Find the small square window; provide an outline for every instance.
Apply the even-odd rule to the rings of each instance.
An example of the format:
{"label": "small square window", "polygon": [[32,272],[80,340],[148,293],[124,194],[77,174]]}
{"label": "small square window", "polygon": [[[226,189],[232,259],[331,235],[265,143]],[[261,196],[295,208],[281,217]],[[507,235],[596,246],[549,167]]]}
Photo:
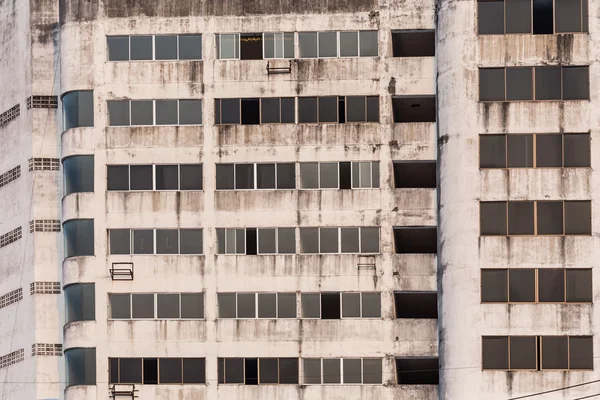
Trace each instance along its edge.
{"label": "small square window", "polygon": [[534,201],[512,201],[508,203],[508,235],[534,235]]}
{"label": "small square window", "polygon": [[179,60],[202,60],[202,35],[179,35]]}
{"label": "small square window", "polygon": [[131,60],[153,60],[153,36],[131,36],[130,38]]}
{"label": "small square window", "polygon": [[186,319],[204,319],[204,293],[181,293],[181,318]]}
{"label": "small square window", "polygon": [[180,294],[163,294],[159,293],[157,296],[157,318],[162,319],[167,319],[180,318]]}
{"label": "small square window", "polygon": [[202,100],[185,99],[187,100],[179,100],[179,125],[202,125],[203,111],[202,104]]}
{"label": "small square window", "polygon": [[331,57],[338,57],[337,48],[337,32],[318,32],[319,56],[320,58]]}
{"label": "small square window", "polygon": [[129,36],[107,36],[108,54],[108,61],[129,61]]}
{"label": "small square window", "polygon": [[153,230],[133,230],[133,242],[134,246],[133,253],[136,254],[154,254],[154,234]]}
{"label": "small square window", "polygon": [[173,35],[158,35],[154,37],[155,43],[155,60],[176,60],[178,51],[177,47],[178,43],[177,36]]}
{"label": "small square window", "polygon": [[156,229],[156,254],[179,254],[179,229]]}
{"label": "small square window", "polygon": [[130,229],[109,229],[110,247],[110,254],[113,255],[131,254],[131,250]]}
{"label": "small square window", "polygon": [[153,109],[153,100],[131,100],[131,126],[149,126],[154,124]]}
{"label": "small square window", "polygon": [[132,296],[132,318],[137,319],[152,319],[155,317],[154,310],[154,294],[137,294],[133,293]]}
{"label": "small square window", "polygon": [[179,165],[156,165],[156,190],[179,190]]}

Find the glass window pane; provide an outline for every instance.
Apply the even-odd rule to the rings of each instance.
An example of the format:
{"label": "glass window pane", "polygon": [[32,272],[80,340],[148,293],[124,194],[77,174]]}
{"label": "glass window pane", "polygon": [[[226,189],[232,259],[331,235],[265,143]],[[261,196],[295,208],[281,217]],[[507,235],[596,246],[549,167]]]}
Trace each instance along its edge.
{"label": "glass window pane", "polygon": [[380,293],[362,293],[361,297],[362,299],[362,318],[381,318],[381,297]]}
{"label": "glass window pane", "polygon": [[535,336],[524,337],[516,336],[510,336],[510,369],[515,370],[523,369],[532,370],[537,369],[537,341]]}
{"label": "glass window pane", "polygon": [[142,383],[142,358],[120,358],[119,361],[120,366],[119,371],[120,383]]}
{"label": "glass window pane", "polygon": [[225,229],[223,228],[216,228],[217,242],[217,254],[225,254],[226,252],[226,246],[225,248],[226,242]]}
{"label": "glass window pane", "polygon": [[341,319],[341,313],[340,292],[333,292],[331,293],[321,293],[321,319]]}
{"label": "glass window pane", "polygon": [[372,184],[372,188],[379,188],[380,186],[379,182],[380,180],[380,168],[378,160],[377,162],[373,161],[375,162],[371,162],[371,168],[372,178],[371,176]]}
{"label": "glass window pane", "polygon": [[587,134],[566,134],[563,136],[564,152],[564,167],[591,167],[590,158],[590,135],[586,133]]}
{"label": "glass window pane", "polygon": [[542,366],[540,367],[544,370],[551,369],[557,369],[564,370],[568,369],[568,340],[567,336],[541,336],[541,350],[542,352],[541,357]]}
{"label": "glass window pane", "polygon": [[276,293],[258,293],[258,318],[270,318],[272,319],[277,318]]}
{"label": "glass window pane", "polygon": [[480,135],[480,168],[506,168],[506,135],[485,135]]}
{"label": "glass window pane", "polygon": [[379,253],[379,228],[375,227],[361,227],[360,230],[361,250],[359,251],[362,253]]}
{"label": "glass window pane", "polygon": [[96,385],[96,348],[73,348],[67,350],[64,352],[66,364],[67,386],[82,385]]}
{"label": "glass window pane", "polygon": [[273,228],[269,229],[258,229],[258,233],[259,251],[260,254],[272,254],[276,253],[276,229]]}
{"label": "glass window pane", "polygon": [[541,201],[537,203],[537,222],[538,226],[537,233],[539,235],[559,235],[563,233],[563,201],[557,201],[551,202],[545,201]]}
{"label": "glass window pane", "polygon": [[260,384],[275,384],[279,383],[279,377],[278,358],[259,358],[259,368]]}
{"label": "glass window pane", "polygon": [[553,12],[553,0],[533,0],[533,34],[553,34],[553,22],[554,17]]}
{"label": "glass window pane", "polygon": [[360,57],[374,57],[378,56],[378,31],[362,31],[359,33],[360,37]]}
{"label": "glass window pane", "polygon": [[281,121],[280,98],[261,98],[261,123],[265,124],[268,123],[280,123]]}
{"label": "glass window pane", "polygon": [[153,60],[153,40],[152,36],[130,36],[130,42],[131,60]]}
{"label": "glass window pane", "polygon": [[315,161],[310,163],[300,163],[300,173],[301,189],[315,189],[319,188],[318,169],[319,165]]}
{"label": "glass window pane", "polygon": [[299,56],[301,58],[317,58],[317,32],[298,32],[299,46],[300,53]]}
{"label": "glass window pane", "polygon": [[540,134],[536,136],[536,167],[562,167],[562,134]]}
{"label": "glass window pane", "polygon": [[237,298],[238,318],[256,318],[256,299],[254,293],[238,293]]}
{"label": "glass window pane", "polygon": [[511,67],[506,69],[506,99],[510,101],[527,100],[533,100],[533,76],[531,67]]}
{"label": "glass window pane", "polygon": [[130,126],[130,114],[129,110],[130,102],[129,100],[119,100],[117,101],[107,101],[107,105],[109,118],[109,126]]}
{"label": "glass window pane", "polygon": [[278,163],[277,166],[277,189],[295,189],[296,185],[295,184],[296,177],[295,176],[295,163]]}
{"label": "glass window pane", "polygon": [[591,234],[591,201],[566,201],[564,205],[565,215],[565,234],[570,235],[587,235]]}
{"label": "glass window pane", "polygon": [[156,100],[156,125],[178,125],[178,107],[177,100]]}
{"label": "glass window pane", "polygon": [[202,60],[202,35],[179,35],[179,60]]}
{"label": "glass window pane", "polygon": [[119,359],[117,358],[109,358],[109,384],[118,384],[119,382],[118,367],[119,363]]}
{"label": "glass window pane", "polygon": [[76,156],[71,156],[63,160],[65,195],[73,193],[90,192],[94,191],[94,155],[78,155]]}
{"label": "glass window pane", "polygon": [[216,190],[234,190],[234,164],[216,164]]}
{"label": "glass window pane", "polygon": [[382,359],[363,359],[363,384],[382,384]]}
{"label": "glass window pane", "polygon": [[358,32],[340,32],[340,57],[358,57]]}
{"label": "glass window pane", "polygon": [[107,190],[113,190],[124,191],[129,190],[129,166],[125,165],[118,166],[107,166]]}
{"label": "glass window pane", "polygon": [[565,302],[565,292],[564,269],[556,269],[540,268],[538,271],[538,280],[539,302]]}
{"label": "glass window pane", "polygon": [[109,235],[110,245],[109,254],[114,255],[131,254],[131,250],[130,229],[109,229]]}
{"label": "glass window pane", "polygon": [[317,123],[317,97],[298,97],[298,123]]}
{"label": "glass window pane", "polygon": [[295,58],[294,56],[295,46],[294,33],[292,32],[285,32],[284,35],[283,39],[284,43],[284,58]]}
{"label": "glass window pane", "polygon": [[176,318],[180,318],[180,294],[162,294],[158,293],[157,296],[157,318],[161,319]]}
{"label": "glass window pane", "polygon": [[347,96],[346,99],[346,122],[366,122],[366,96]]}
{"label": "glass window pane", "polygon": [[244,383],[244,359],[240,358],[224,358],[225,364],[224,383],[230,384],[239,383]]}
{"label": "glass window pane", "polygon": [[566,269],[566,302],[592,302],[593,298],[592,279],[592,269]]}
{"label": "glass window pane", "polygon": [[328,57],[338,57],[337,48],[337,32],[318,32],[319,54],[319,58]]}
{"label": "glass window pane", "polygon": [[361,293],[342,293],[342,318],[361,318]]}
{"label": "glass window pane", "polygon": [[130,168],[130,190],[153,190],[153,176],[152,165],[131,165]]}
{"label": "glass window pane", "polygon": [[277,317],[280,318],[297,318],[296,293],[277,293],[278,312]]}
{"label": "glass window pane", "polygon": [[321,384],[321,359],[303,358],[303,384]]}
{"label": "glass window pane", "polygon": [[334,122],[338,122],[338,97],[334,96],[330,97],[318,97],[318,113],[319,111],[318,121],[322,123]]}
{"label": "glass window pane", "polygon": [[521,269],[514,268],[509,270],[509,302],[535,302],[535,269]]}
{"label": "glass window pane", "polygon": [[203,111],[202,104],[202,100],[179,100],[179,125],[202,125]]}
{"label": "glass window pane", "polygon": [[508,204],[508,235],[534,235],[534,201],[510,201]]}
{"label": "glass window pane", "polygon": [[362,359],[343,359],[343,373],[344,377],[343,382],[345,384],[358,384],[362,383]]}
{"label": "glass window pane", "polygon": [[254,164],[235,164],[235,175],[236,189],[255,189],[254,182]]}
{"label": "glass window pane", "polygon": [[480,101],[505,101],[505,95],[504,68],[481,68],[479,71],[479,97]]}
{"label": "glass window pane", "polygon": [[276,189],[275,180],[275,164],[257,164],[257,189]]}
{"label": "glass window pane", "polygon": [[323,384],[341,383],[341,368],[340,359],[329,359],[323,358]]}
{"label": "glass window pane", "polygon": [[218,302],[219,318],[237,318],[237,310],[236,306],[237,302],[235,293],[218,293],[217,296]]}
{"label": "glass window pane", "polygon": [[156,254],[179,254],[179,229],[156,229]]}
{"label": "glass window pane", "polygon": [[133,254],[154,254],[154,239],[153,230],[133,230],[133,243],[134,247]]}
{"label": "glass window pane", "polygon": [[360,187],[363,188],[370,188],[372,187],[371,178],[371,162],[361,162],[359,163],[360,169]]}
{"label": "glass window pane", "polygon": [[295,241],[295,228],[278,228],[277,232],[278,234],[278,254],[296,254]]}
{"label": "glass window pane", "polygon": [[360,253],[359,244],[359,228],[341,228],[341,253]]}
{"label": "glass window pane", "polygon": [[298,377],[299,373],[298,368],[298,358],[279,358],[279,384],[298,384],[299,382]]}
{"label": "glass window pane", "polygon": [[107,36],[108,54],[108,61],[129,61],[129,36]]}
{"label": "glass window pane", "polygon": [[180,229],[180,254],[203,254],[203,233],[202,229]]}
{"label": "glass window pane", "polygon": [[530,134],[526,135],[515,135],[507,135],[507,144],[508,148],[507,165],[510,168],[529,168],[533,167],[533,135]]}
{"label": "glass window pane", "polygon": [[508,271],[505,269],[481,269],[481,302],[484,303],[491,302],[489,303],[500,302],[508,302]]}
{"label": "glass window pane", "polygon": [[281,123],[295,123],[295,98],[281,98]]}
{"label": "glass window pane", "polygon": [[[280,33],[274,34],[276,33],[264,33],[263,35],[264,51],[264,58],[267,59],[275,58],[275,36],[277,35],[281,35]],[[281,40],[280,40],[278,44],[282,45]]]}
{"label": "glass window pane", "polygon": [[181,164],[180,167],[180,190],[202,190],[203,184],[203,175],[202,164]]}
{"label": "glass window pane", "polygon": [[320,228],[320,253],[339,253],[338,240],[338,228]]}
{"label": "glass window pane", "polygon": [[140,294],[132,293],[132,318],[137,319],[151,319],[155,318],[154,305],[154,294]]}
{"label": "glass window pane", "polygon": [[131,313],[130,306],[131,308],[130,299],[130,294],[119,294],[113,293],[109,295],[110,311],[110,318],[115,319],[131,319]]}
{"label": "glass window pane", "polygon": [[204,293],[181,293],[181,318],[186,319],[204,319]]}
{"label": "glass window pane", "polygon": [[323,189],[324,188],[333,188],[338,189],[338,163],[333,162],[331,163],[320,163],[320,183],[319,187]]}
{"label": "glass window pane", "polygon": [[131,100],[131,125],[154,125],[153,114],[153,100]]}
{"label": "glass window pane", "polygon": [[156,190],[179,190],[179,165],[156,165]]}
{"label": "glass window pane", "polygon": [[73,91],[64,94],[62,97],[63,112],[64,118],[64,130],[77,127],[90,127],[94,125],[93,91]]}
{"label": "glass window pane", "polygon": [[221,124],[240,124],[240,99],[221,99]]}
{"label": "glass window pane", "polygon": [[[551,67],[535,67],[535,100],[561,100],[561,66],[553,66]],[[534,0],[534,2],[539,1],[550,1],[550,7],[552,3],[552,0]],[[552,21],[550,21],[550,26],[552,25]]]}
{"label": "glass window pane", "polygon": [[506,33],[531,33],[531,0],[506,0],[505,4],[506,6]]}
{"label": "glass window pane", "polygon": [[494,0],[492,1],[477,1],[478,11],[478,34],[504,34],[504,0]]}
{"label": "glass window pane", "polygon": [[63,227],[65,246],[65,257],[90,256],[94,255],[94,219],[74,219],[64,222]]}
{"label": "glass window pane", "polygon": [[226,237],[225,235],[226,245],[226,250],[225,250],[227,254],[236,254],[236,229],[226,229],[225,231]]}
{"label": "glass window pane", "polygon": [[155,38],[155,60],[177,60],[177,36],[173,35],[164,36],[158,35]]}
{"label": "glass window pane", "polygon": [[183,358],[183,384],[205,384],[205,358]]}
{"label": "glass window pane", "polygon": [[320,294],[316,293],[301,293],[302,318],[321,318],[321,313]]}
{"label": "glass window pane", "polygon": [[367,96],[367,122],[379,122],[379,96]]}
{"label": "glass window pane", "polygon": [[300,228],[300,237],[301,253],[319,253],[319,228]]}
{"label": "glass window pane", "polygon": [[162,384],[173,384],[182,383],[182,358],[159,358],[159,382]]}
{"label": "glass window pane", "polygon": [[239,34],[219,34],[219,42],[220,46],[219,57],[221,59],[234,59],[239,58]]}
{"label": "glass window pane", "polygon": [[584,66],[582,67],[563,67],[562,74],[563,72],[563,100],[585,100],[589,99],[589,66]]}
{"label": "glass window pane", "polygon": [[580,370],[585,369],[592,370],[594,361],[593,350],[593,338],[590,336],[571,336],[569,339],[569,357],[570,363],[569,368],[572,370]]}
{"label": "glass window pane", "polygon": [[509,368],[508,361],[508,337],[482,337],[482,370],[505,370]]}
{"label": "glass window pane", "polygon": [[95,320],[95,284],[76,284],[70,285],[64,288],[66,308],[66,323],[78,321],[90,321]]}

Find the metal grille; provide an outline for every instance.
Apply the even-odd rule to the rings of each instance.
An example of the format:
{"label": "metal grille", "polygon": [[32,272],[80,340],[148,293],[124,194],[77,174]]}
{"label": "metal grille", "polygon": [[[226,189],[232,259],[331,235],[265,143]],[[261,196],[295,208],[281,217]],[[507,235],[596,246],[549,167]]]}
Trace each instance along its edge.
{"label": "metal grille", "polygon": [[60,159],[56,158],[30,158],[29,161],[29,171],[40,170],[59,170]]}
{"label": "metal grille", "polygon": [[18,289],[14,290],[2,296],[0,296],[0,308],[3,308],[7,306],[23,299],[23,294],[22,287]]}
{"label": "metal grille", "polygon": [[62,344],[36,343],[32,345],[32,356],[63,356],[63,348]]}
{"label": "metal grille", "polygon": [[30,285],[30,295],[39,294],[60,294],[61,292],[60,282],[43,282],[32,282]]}
{"label": "metal grille", "polygon": [[22,238],[22,229],[23,228],[19,227],[1,236],[0,237],[0,248],[8,245]]}
{"label": "metal grille", "polygon": [[18,362],[20,362],[24,360],[24,349],[19,349],[19,350],[12,352],[1,357],[0,358],[0,369],[5,368]]}
{"label": "metal grille", "polygon": [[13,107],[1,114],[0,115],[0,127],[7,125],[8,123],[17,118],[20,114],[20,104],[17,104],[17,105]]}
{"label": "metal grille", "polygon": [[57,96],[34,95],[27,98],[26,102],[26,106],[28,110],[34,108],[50,108],[54,109],[58,108],[58,100]]}
{"label": "metal grille", "polygon": [[0,175],[0,187],[4,186],[7,184],[20,177],[21,173],[20,165]]}
{"label": "metal grille", "polygon": [[60,220],[33,220],[29,222],[30,228],[30,233],[35,232],[61,232]]}

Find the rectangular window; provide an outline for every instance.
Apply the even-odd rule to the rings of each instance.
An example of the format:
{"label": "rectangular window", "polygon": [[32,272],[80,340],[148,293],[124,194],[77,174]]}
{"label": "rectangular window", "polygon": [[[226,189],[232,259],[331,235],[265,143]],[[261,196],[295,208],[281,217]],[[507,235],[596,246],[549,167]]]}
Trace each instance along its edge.
{"label": "rectangular window", "polygon": [[400,385],[439,385],[439,362],[437,357],[396,357],[396,365],[397,383]]}
{"label": "rectangular window", "polygon": [[205,384],[205,358],[109,358],[109,384]]}
{"label": "rectangular window", "polygon": [[248,319],[252,319],[256,318],[263,319],[288,318],[296,318],[296,293],[218,293],[219,318]]}
{"label": "rectangular window", "polygon": [[184,35],[167,35],[145,36],[107,36],[108,60],[113,61],[158,60],[162,61],[175,60],[202,60],[202,36],[199,34],[186,34]]}
{"label": "rectangular window", "polygon": [[220,59],[239,59],[240,49],[240,34],[216,34],[217,58]]}
{"label": "rectangular window", "polygon": [[480,202],[480,229],[481,235],[591,235],[591,201],[510,201],[508,202]]}
{"label": "rectangular window", "polygon": [[299,43],[299,58],[325,58],[348,57],[374,57],[378,56],[378,31],[359,31],[341,32],[331,31],[329,32],[302,32],[298,33]]}
{"label": "rectangular window", "polygon": [[218,358],[218,384],[241,384],[250,385],[273,384],[298,384],[298,358]]}
{"label": "rectangular window", "polygon": [[112,191],[143,190],[202,190],[202,164],[177,164],[173,165],[111,165],[107,166],[107,190]]}
{"label": "rectangular window", "polygon": [[[538,66],[534,67],[479,68],[479,95],[480,101],[500,101],[549,100],[589,100],[589,66]],[[545,3],[550,0],[538,0]],[[507,2],[516,0],[506,0]]]}
{"label": "rectangular window", "polygon": [[392,35],[393,57],[431,57],[435,56],[435,30],[403,30],[401,31],[392,31]]}
{"label": "rectangular window", "polygon": [[394,187],[403,189],[408,188],[437,188],[437,166],[436,161],[424,161],[418,160],[416,161],[393,161]]}
{"label": "rectangular window", "polygon": [[295,163],[280,163],[276,164],[216,164],[216,190],[237,190],[260,189],[295,189]]}
{"label": "rectangular window", "polygon": [[478,0],[478,34],[512,34],[523,33],[544,34],[588,32],[588,21],[587,0],[553,0]]}
{"label": "rectangular window", "polygon": [[326,97],[298,97],[298,123],[346,123],[369,122],[379,122],[379,96],[330,96]]}
{"label": "rectangular window", "polygon": [[111,100],[107,101],[108,115],[108,126],[139,126],[170,125],[174,126],[181,125],[202,125],[202,100],[187,99],[185,100]]}
{"label": "rectangular window", "polygon": [[264,55],[264,59],[283,58],[294,58],[295,39],[293,32],[287,32],[283,33],[263,33]]}
{"label": "rectangular window", "polygon": [[217,244],[218,254],[236,254],[240,255],[273,254],[295,254],[295,228],[217,228]]}
{"label": "rectangular window", "polygon": [[301,189],[334,189],[369,188],[380,188],[380,175],[379,162],[372,162],[340,162],[300,163],[300,177]]}
{"label": "rectangular window", "polygon": [[394,300],[395,304],[396,318],[401,319],[438,319],[437,302],[437,292],[407,292],[394,292]]}
{"label": "rectangular window", "polygon": [[[109,255],[134,254],[187,254],[191,255],[196,254],[203,254],[203,250],[202,229],[199,228],[195,229],[135,229],[131,230],[127,229],[109,229]],[[133,235],[129,234],[133,231]]]}
{"label": "rectangular window", "polygon": [[323,384],[382,384],[382,359],[373,359],[349,358],[345,359],[335,358],[305,358],[303,361],[303,383],[309,385],[314,384],[318,385]]}
{"label": "rectangular window", "polygon": [[349,253],[379,253],[379,227],[349,227],[340,228],[336,227],[330,228],[320,227],[322,228],[300,228],[300,252],[305,254],[316,253],[326,254]]}
{"label": "rectangular window", "polygon": [[436,122],[436,97],[433,95],[407,95],[403,96],[392,96],[392,104],[394,123],[434,122]]}
{"label": "rectangular window", "polygon": [[437,227],[393,227],[395,254],[437,254]]}
{"label": "rectangular window", "polygon": [[381,318],[381,298],[380,293],[370,293],[366,292],[362,293],[358,292],[344,292],[342,295],[342,318]]}

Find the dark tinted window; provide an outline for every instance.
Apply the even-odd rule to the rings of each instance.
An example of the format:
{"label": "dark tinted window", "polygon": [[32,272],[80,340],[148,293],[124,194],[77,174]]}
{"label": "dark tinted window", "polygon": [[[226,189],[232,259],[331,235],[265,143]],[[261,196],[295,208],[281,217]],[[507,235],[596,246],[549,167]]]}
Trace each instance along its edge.
{"label": "dark tinted window", "polygon": [[585,100],[589,99],[589,67],[585,66],[586,67],[563,67],[562,71],[563,75],[563,100]]}
{"label": "dark tinted window", "polygon": [[173,60],[177,59],[177,36],[173,35],[165,36],[156,35],[154,39],[155,41],[155,60]]}
{"label": "dark tinted window", "polygon": [[570,235],[587,235],[591,234],[591,201],[566,201],[564,205],[565,219],[565,234]]}
{"label": "dark tinted window", "polygon": [[[551,67],[535,67],[535,96],[536,100],[561,100],[561,66],[553,66]],[[534,0],[534,4],[539,1],[542,2],[549,2],[551,8],[552,0]],[[534,17],[534,30],[535,28],[535,15]]]}
{"label": "dark tinted window", "polygon": [[506,135],[489,135],[480,135],[480,168],[506,168]]}
{"label": "dark tinted window", "polygon": [[205,383],[205,358],[183,358],[183,384],[201,384]]}
{"label": "dark tinted window", "polygon": [[156,125],[178,125],[178,100],[156,100]]}
{"label": "dark tinted window", "polygon": [[535,269],[528,269],[514,268],[509,270],[509,302],[535,302]]}
{"label": "dark tinted window", "polygon": [[130,38],[131,60],[153,60],[153,40],[152,36],[131,36]]}
{"label": "dark tinted window", "polygon": [[131,294],[118,294],[114,293],[109,295],[110,311],[110,318],[115,319],[131,319]]}
{"label": "dark tinted window", "polygon": [[436,122],[436,100],[435,96],[404,96],[402,97],[393,97],[392,102],[394,121],[396,123],[423,122]]}
{"label": "dark tinted window", "polygon": [[360,31],[359,34],[360,40],[360,44],[359,48],[361,57],[376,57],[378,54],[378,31]]}
{"label": "dark tinted window", "polygon": [[406,31],[400,31],[392,32],[393,52],[393,57],[422,57],[435,56],[435,32],[432,30],[408,30]]}
{"label": "dark tinted window", "polygon": [[359,52],[358,49],[358,32],[340,32],[340,57],[357,57]]}
{"label": "dark tinted window", "polygon": [[525,369],[532,370],[537,370],[537,338],[534,336],[512,336],[510,339],[510,369],[514,370],[517,369],[521,370]]}
{"label": "dark tinted window", "polygon": [[479,95],[480,101],[505,101],[505,86],[504,77],[505,72],[504,68],[483,68],[479,70]]}
{"label": "dark tinted window", "polygon": [[319,228],[300,228],[300,242],[301,250],[300,248],[301,253],[319,253]]}
{"label": "dark tinted window", "polygon": [[537,203],[537,235],[559,235],[563,233],[563,201],[557,201],[551,202],[547,201],[541,201]]}
{"label": "dark tinted window", "polygon": [[504,34],[504,0],[493,0],[491,1],[477,1],[478,9],[478,34]]}
{"label": "dark tinted window", "polygon": [[437,254],[437,231],[436,227],[407,227],[395,228],[393,229],[394,234],[395,250],[396,254],[403,254],[407,253],[420,254]]}
{"label": "dark tinted window", "polygon": [[179,229],[156,229],[156,254],[179,254],[179,242],[178,238],[179,234]]}
{"label": "dark tinted window", "polygon": [[533,167],[533,135],[530,134],[526,135],[507,135],[507,149],[508,154],[507,161],[507,166],[510,168],[522,168]]}
{"label": "dark tinted window", "polygon": [[247,98],[245,99],[241,99],[241,109],[242,117],[241,124],[260,124],[260,104],[259,99],[255,98]]}
{"label": "dark tinted window", "polygon": [[216,164],[216,190],[231,190],[235,188],[234,179],[234,164]]}
{"label": "dark tinted window", "polygon": [[506,202],[480,202],[480,235],[507,235],[506,206]]}
{"label": "dark tinted window", "polygon": [[120,365],[119,372],[120,383],[143,383],[142,372],[142,358],[122,358],[118,360]]}
{"label": "dark tinted window", "polygon": [[363,384],[381,384],[383,371],[382,370],[382,359],[363,359]]}
{"label": "dark tinted window", "polygon": [[321,359],[317,359],[303,358],[303,384],[321,384],[322,373],[321,372]]}
{"label": "dark tinted window", "polygon": [[235,164],[235,189],[254,189],[254,164]]}
{"label": "dark tinted window", "polygon": [[129,190],[129,166],[125,165],[120,166],[107,166],[107,190]]}
{"label": "dark tinted window", "polygon": [[180,318],[180,295],[176,293],[160,293],[156,295],[157,307],[157,318],[159,319]]}
{"label": "dark tinted window", "polygon": [[244,359],[240,358],[226,358],[225,361],[225,383],[244,383]]}
{"label": "dark tinted window", "polygon": [[593,344],[593,338],[590,336],[571,336],[569,339],[569,369],[587,369],[592,370],[594,361]]}
{"label": "dark tinted window", "polygon": [[508,337],[482,337],[482,369],[487,370],[505,370],[509,368],[508,361]]}
{"label": "dark tinted window", "polygon": [[379,122],[379,96],[368,96],[366,97],[367,103],[367,122]]}
{"label": "dark tinted window", "polygon": [[154,234],[153,230],[149,229],[150,230],[133,230],[133,243],[134,247],[133,254],[154,254]]}
{"label": "dark tinted window", "polygon": [[180,229],[180,254],[203,254],[203,242],[202,229]]}
{"label": "dark tinted window", "polygon": [[295,184],[296,177],[295,176],[295,163],[281,163],[277,165],[277,189],[295,189],[296,185]]}
{"label": "dark tinted window", "polygon": [[131,100],[131,125],[154,125],[153,108],[153,100]]}
{"label": "dark tinted window", "polygon": [[393,167],[395,188],[436,188],[436,179],[437,169],[435,161],[411,161],[403,162],[393,161]]}
{"label": "dark tinted window", "polygon": [[275,384],[279,383],[278,358],[260,358],[260,384]]}
{"label": "dark tinted window", "polygon": [[397,382],[401,385],[437,385],[439,382],[439,373],[438,358],[422,357],[408,357],[404,358],[396,358],[396,364]]}
{"label": "dark tinted window", "polygon": [[538,271],[539,302],[565,302],[565,292],[564,269],[554,269],[540,268]]}
{"label": "dark tinted window", "polygon": [[202,35],[179,35],[179,60],[202,60]]}
{"label": "dark tinted window", "polygon": [[298,35],[299,44],[300,58],[317,58],[317,32],[299,32]]}
{"label": "dark tinted window", "polygon": [[281,98],[281,123],[295,123],[295,98]]}
{"label": "dark tinted window", "polygon": [[94,192],[94,155],[82,155],[80,156],[73,156],[66,158],[63,160],[65,195],[72,193],[90,192]]}
{"label": "dark tinted window", "polygon": [[[564,32],[568,33],[585,31],[582,25],[582,3],[587,1],[585,0],[556,0],[555,3],[556,10],[555,11],[555,16],[556,20],[555,29],[557,33]],[[583,15],[583,18],[587,19],[587,15]]]}
{"label": "dark tinted window", "polygon": [[96,348],[72,348],[64,351],[65,358],[67,387],[78,385],[96,385]]}
{"label": "dark tinted window", "polygon": [[202,105],[202,100],[179,100],[179,125],[201,125],[202,123],[203,110]]}
{"label": "dark tinted window", "polygon": [[337,32],[318,32],[318,40],[319,48],[318,46],[319,53],[319,57],[338,57],[337,46]]}
{"label": "dark tinted window", "polygon": [[151,165],[131,165],[130,168],[130,183],[131,181],[130,190],[153,190],[153,174]]}
{"label": "dark tinted window", "polygon": [[298,123],[313,123],[317,122],[317,97],[298,97]]}
{"label": "dark tinted window", "polygon": [[559,134],[541,134],[536,136],[536,167],[562,167],[562,148],[563,150],[562,139],[563,135]]}
{"label": "dark tinted window", "polygon": [[62,96],[64,123],[64,130],[77,127],[89,127],[94,126],[93,91],[75,91],[66,93]]}
{"label": "dark tinted window", "polygon": [[508,302],[508,271],[505,269],[483,269],[481,272],[481,302]]}
{"label": "dark tinted window", "polygon": [[564,146],[564,167],[591,167],[590,158],[590,134],[566,134],[563,136]]}
{"label": "dark tinted window", "polygon": [[298,367],[298,358],[279,358],[279,384],[298,384],[299,380],[298,379],[299,372]]}
{"label": "dark tinted window", "polygon": [[346,108],[347,122],[361,122],[366,121],[366,98],[363,96],[347,96],[346,99]]}
{"label": "dark tinted window", "polygon": [[216,100],[220,102],[221,117],[220,122],[222,124],[240,124],[240,99],[222,99],[220,100]]}
{"label": "dark tinted window", "polygon": [[66,311],[66,324],[78,321],[91,321],[95,320],[95,285],[92,283],[83,283],[70,285],[64,288]]}
{"label": "dark tinted window", "polygon": [[277,318],[296,318],[297,316],[296,293],[277,293],[278,300],[277,298],[278,304],[278,311]]}
{"label": "dark tinted window", "polygon": [[143,384],[158,384],[158,360],[155,358],[143,358]]}
{"label": "dark tinted window", "polygon": [[592,269],[566,269],[566,302],[592,302],[593,298],[592,275]]}
{"label": "dark tinted window", "polygon": [[534,201],[512,201],[508,203],[508,235],[534,235]]}
{"label": "dark tinted window", "polygon": [[110,255],[125,254],[131,254],[131,250],[130,229],[109,229],[110,243]]}
{"label": "dark tinted window", "polygon": [[134,293],[132,296],[132,318],[137,319],[152,319],[155,317],[154,308],[154,294],[143,294]]}
{"label": "dark tinted window", "polygon": [[109,118],[109,126],[126,126],[130,125],[130,100],[118,100],[116,101],[107,101],[108,114]]}
{"label": "dark tinted window", "polygon": [[156,190],[178,190],[179,186],[179,171],[178,173],[179,165],[156,165]]}
{"label": "dark tinted window", "polygon": [[323,384],[334,384],[341,383],[341,368],[340,359],[336,358],[332,359],[328,359],[324,358],[322,361],[323,375]]}
{"label": "dark tinted window", "polygon": [[159,358],[159,368],[160,384],[167,384],[172,383],[174,384],[178,383],[182,383],[182,358]]}
{"label": "dark tinted window", "polygon": [[129,61],[129,36],[107,36],[108,56],[108,61]]}
{"label": "dark tinted window", "polygon": [[533,34],[553,34],[553,0],[533,0]]}
{"label": "dark tinted window", "polygon": [[202,190],[203,184],[203,172],[201,164],[183,164],[179,166],[180,170],[180,190]]}
{"label": "dark tinted window", "polygon": [[[531,33],[531,0],[505,0],[506,14],[506,33]],[[497,19],[501,19],[500,15]]]}
{"label": "dark tinted window", "polygon": [[568,369],[568,337],[564,336],[543,336],[541,339],[541,352],[542,350],[541,359],[541,369]]}
{"label": "dark tinted window", "polygon": [[514,67],[506,69],[506,100],[533,100],[533,76],[531,67]]}
{"label": "dark tinted window", "polygon": [[336,292],[337,293],[321,293],[321,319],[340,319],[341,315],[340,302],[340,293]]}
{"label": "dark tinted window", "polygon": [[261,98],[261,123],[281,123],[281,102],[280,98]]}
{"label": "dark tinted window", "polygon": [[319,122],[323,123],[332,122],[338,122],[338,97],[318,97],[318,104]]}
{"label": "dark tinted window", "polygon": [[180,301],[181,301],[181,318],[186,319],[200,319],[204,318],[204,293],[182,293]]}
{"label": "dark tinted window", "polygon": [[63,229],[65,245],[65,258],[80,256],[94,256],[94,219],[73,219],[63,223]]}
{"label": "dark tinted window", "polygon": [[339,253],[339,243],[338,238],[339,232],[338,228],[321,228],[319,233],[320,237],[320,253]]}

